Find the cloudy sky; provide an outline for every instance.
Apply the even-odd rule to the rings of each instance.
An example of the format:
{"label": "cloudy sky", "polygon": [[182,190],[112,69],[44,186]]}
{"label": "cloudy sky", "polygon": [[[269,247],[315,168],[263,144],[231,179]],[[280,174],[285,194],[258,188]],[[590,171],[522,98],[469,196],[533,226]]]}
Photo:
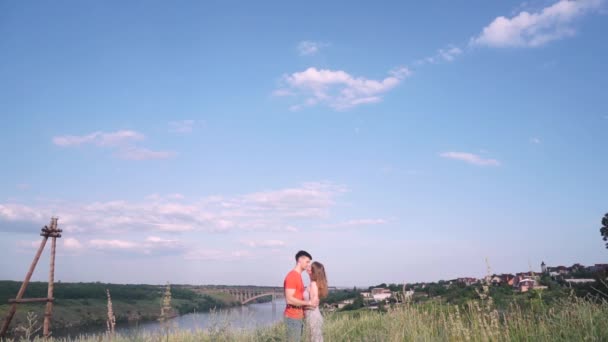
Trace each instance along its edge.
{"label": "cloudy sky", "polygon": [[[599,235],[600,219],[606,211],[608,100],[607,2],[599,0],[555,1],[475,1],[465,2],[327,2],[140,2],[106,1],[0,2],[0,251],[0,279],[22,280],[39,240],[38,231],[55,214],[65,232],[59,243],[57,278],[66,281],[280,285],[297,249],[305,249],[326,265],[330,281],[337,286],[367,285],[383,282],[408,282],[484,275],[486,257],[495,273],[538,269],[542,259],[550,265],[606,262],[608,256]],[[42,260],[35,279],[46,279],[47,259]]]}

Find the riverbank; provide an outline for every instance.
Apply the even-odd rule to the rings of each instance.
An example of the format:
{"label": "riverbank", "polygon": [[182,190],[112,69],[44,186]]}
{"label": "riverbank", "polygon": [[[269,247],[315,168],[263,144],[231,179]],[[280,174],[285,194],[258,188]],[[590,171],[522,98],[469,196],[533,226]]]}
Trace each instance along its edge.
{"label": "riverbank", "polygon": [[[95,283],[57,283],[55,287],[55,302],[53,316],[53,329],[60,329],[78,328],[88,326],[104,326],[107,319],[107,306],[106,289],[110,290],[112,298],[114,314],[118,323],[142,323],[157,320],[160,314],[160,304],[162,293],[165,287],[160,285],[130,285]],[[203,294],[186,287],[177,285],[172,287],[172,306],[175,312],[181,315],[193,312],[204,312],[214,309],[227,308],[235,305],[231,298],[220,294]],[[20,305],[11,325],[13,327],[27,325],[27,312],[33,312],[39,317],[43,317],[44,305],[35,304]],[[21,283],[13,281],[0,281],[0,303],[5,303],[17,293]],[[46,282],[33,282],[28,287],[25,297],[46,297]],[[0,309],[0,318],[4,318],[9,308],[9,304],[1,304]]]}
{"label": "riverbank", "polygon": [[[386,312],[362,310],[353,312],[327,314],[324,335],[326,341],[410,341],[414,340],[429,341],[604,341],[608,339],[608,302],[587,300],[573,297],[557,302],[551,306],[541,305],[524,310],[514,304],[504,311],[496,311],[491,303],[479,301],[471,301],[467,305],[459,306],[443,304],[433,304],[425,305],[411,304],[390,308]],[[158,341],[161,335],[165,341],[178,342],[211,341],[278,341],[283,340],[284,333],[282,324],[250,331],[244,331],[219,323],[205,330],[193,331],[171,330],[165,335],[158,334],[118,335],[111,341],[118,342],[136,341],[147,342]],[[53,339],[58,342],[96,342],[109,339],[99,336],[91,336],[73,339]]]}

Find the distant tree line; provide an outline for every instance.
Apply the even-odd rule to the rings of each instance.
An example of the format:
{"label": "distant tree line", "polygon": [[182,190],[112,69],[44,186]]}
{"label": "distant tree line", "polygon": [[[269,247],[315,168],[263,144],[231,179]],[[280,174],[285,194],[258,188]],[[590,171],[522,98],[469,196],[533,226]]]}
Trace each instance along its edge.
{"label": "distant tree line", "polygon": [[350,299],[354,299],[360,296],[360,292],[356,288],[352,290],[347,289],[332,291],[329,292],[326,298],[322,299],[321,304],[336,304]]}
{"label": "distant tree line", "polygon": [[[164,286],[137,284],[107,284],[99,282],[91,283],[65,283],[59,282],[55,284],[54,293],[54,298],[59,302],[63,299],[86,300],[106,300],[106,289],[109,289],[114,302],[120,301],[130,303],[143,300],[158,300],[160,304],[160,299],[164,290]],[[172,298],[177,300],[174,305],[180,313],[185,313],[195,311],[206,311],[213,308],[219,308],[229,305],[213,297],[197,293],[189,289],[182,288],[178,286],[171,287]],[[21,285],[21,282],[11,281],[0,281],[0,304],[8,303],[8,300],[15,297]],[[33,282],[28,285],[24,298],[37,298],[46,297],[47,293],[47,282]]]}

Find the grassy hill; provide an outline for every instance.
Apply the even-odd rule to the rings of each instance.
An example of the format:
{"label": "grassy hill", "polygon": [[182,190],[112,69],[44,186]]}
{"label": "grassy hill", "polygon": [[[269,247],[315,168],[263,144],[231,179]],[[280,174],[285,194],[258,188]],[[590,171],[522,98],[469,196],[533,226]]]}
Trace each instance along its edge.
{"label": "grassy hill", "polygon": [[[599,300],[583,299],[574,296],[555,302],[549,306],[542,304],[523,309],[517,305],[513,305],[504,310],[497,310],[490,301],[473,300],[464,305],[455,305],[431,303],[419,304],[410,304],[389,308],[386,312],[363,310],[325,315],[324,339],[329,342],[336,341],[367,341],[371,342],[410,341],[582,341],[608,341],[608,302]],[[272,327],[251,331],[234,330],[221,324],[204,331],[189,331],[171,330],[165,335],[144,334],[123,336],[119,335],[111,339],[114,342],[138,341],[143,342],[167,341],[172,342],[229,341],[284,341],[284,327],[280,323]],[[56,338],[56,342],[87,342],[110,341],[107,336],[92,336],[68,340]]]}

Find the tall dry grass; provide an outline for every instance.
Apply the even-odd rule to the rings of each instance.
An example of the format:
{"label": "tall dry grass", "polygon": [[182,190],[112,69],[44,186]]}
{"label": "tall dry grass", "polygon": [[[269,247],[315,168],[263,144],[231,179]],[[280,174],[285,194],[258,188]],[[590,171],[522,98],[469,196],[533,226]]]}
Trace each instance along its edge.
{"label": "tall dry grass", "polygon": [[[474,301],[464,306],[458,306],[442,304],[409,304],[389,309],[386,313],[370,311],[360,311],[345,313],[327,314],[324,332],[325,341],[376,341],[380,342],[399,341],[608,341],[608,302],[570,297],[550,306],[540,306],[526,309],[513,305],[502,311],[498,311],[486,301]],[[150,334],[118,335],[112,339],[117,342],[135,341],[146,342],[155,342],[163,340],[175,342],[224,341],[284,341],[284,331],[281,325],[249,331],[234,330],[220,322],[206,330],[190,331],[171,330],[169,334],[154,335]],[[53,339],[57,342],[92,342],[109,341],[108,336],[101,335],[70,339]]]}

